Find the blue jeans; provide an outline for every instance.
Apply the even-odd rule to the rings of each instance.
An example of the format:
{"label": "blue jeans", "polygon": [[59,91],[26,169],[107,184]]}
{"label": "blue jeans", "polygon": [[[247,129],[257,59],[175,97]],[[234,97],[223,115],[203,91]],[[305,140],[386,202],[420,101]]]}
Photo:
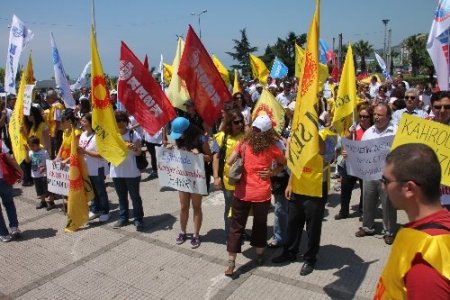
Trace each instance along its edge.
{"label": "blue jeans", "polygon": [[224,188],[222,189],[225,201],[224,217],[225,233],[225,241],[228,237],[229,227],[230,226],[231,218],[228,217],[234,195],[234,190],[228,190]]}
{"label": "blue jeans", "polygon": [[[11,185],[6,184],[4,180],[0,178],[0,196],[2,200],[3,205],[5,208],[6,212],[9,222],[9,227],[18,227],[18,221],[17,217],[16,208],[13,199],[13,189]],[[1,206],[0,205],[0,235],[4,236],[10,234],[7,227],[1,210]]]}
{"label": "blue jeans", "polygon": [[109,214],[109,201],[108,196],[106,191],[104,166],[98,169],[98,176],[89,176],[93,189],[94,194],[95,196],[91,204],[90,211],[94,213]]}
{"label": "blue jeans", "polygon": [[287,238],[288,218],[288,201],[285,197],[283,193],[274,193],[275,205],[274,218],[273,233],[273,237],[275,241],[278,245],[282,245],[286,243]]}
{"label": "blue jeans", "polygon": [[134,221],[138,221],[142,222],[144,214],[143,211],[142,200],[139,193],[140,183],[141,178],[139,176],[135,178],[112,178],[119,200],[119,221],[127,222],[129,218],[129,210],[128,194],[129,192],[133,207],[133,213]]}

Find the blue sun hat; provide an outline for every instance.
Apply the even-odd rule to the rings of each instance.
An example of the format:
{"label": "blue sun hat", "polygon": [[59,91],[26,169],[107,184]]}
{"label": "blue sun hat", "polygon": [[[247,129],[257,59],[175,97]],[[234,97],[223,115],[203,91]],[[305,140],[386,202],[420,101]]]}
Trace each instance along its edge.
{"label": "blue sun hat", "polygon": [[176,140],[180,138],[184,132],[185,131],[186,131],[190,124],[189,120],[183,117],[176,117],[171,123],[171,129],[170,138],[174,140]]}

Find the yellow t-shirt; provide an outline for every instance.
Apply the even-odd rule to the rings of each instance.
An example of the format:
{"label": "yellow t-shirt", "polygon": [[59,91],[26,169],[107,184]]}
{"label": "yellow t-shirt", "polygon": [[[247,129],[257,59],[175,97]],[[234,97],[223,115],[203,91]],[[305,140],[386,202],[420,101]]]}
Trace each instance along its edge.
{"label": "yellow t-shirt", "polygon": [[[62,160],[64,160],[70,157],[71,151],[71,135],[72,129],[70,128],[68,129],[66,129],[63,134],[63,138],[61,146],[59,152],[59,156],[60,156]],[[77,128],[75,130],[75,134],[78,138],[81,134],[81,130]]]}
{"label": "yellow t-shirt", "polygon": [[56,133],[57,127],[57,122],[61,121],[61,116],[64,109],[64,106],[59,102],[54,102],[50,107],[47,114],[46,113],[47,118],[47,122],[49,127],[49,133],[51,137],[54,137]]}
{"label": "yellow t-shirt", "polygon": [[[230,167],[226,162],[231,154],[232,154],[235,147],[242,138],[243,138],[244,134],[242,133],[236,136],[227,135],[225,155],[225,162],[223,176],[223,184],[226,190],[235,190],[235,186],[228,183],[228,174]],[[225,133],[222,131],[214,135],[214,137],[219,147],[219,149],[223,147],[222,146],[224,142]]]}
{"label": "yellow t-shirt", "polygon": [[45,130],[48,128],[46,123],[44,122],[42,122],[38,127],[36,130],[33,125],[28,132],[28,138],[32,136],[39,138],[41,144],[43,143],[44,135],[43,135]]}

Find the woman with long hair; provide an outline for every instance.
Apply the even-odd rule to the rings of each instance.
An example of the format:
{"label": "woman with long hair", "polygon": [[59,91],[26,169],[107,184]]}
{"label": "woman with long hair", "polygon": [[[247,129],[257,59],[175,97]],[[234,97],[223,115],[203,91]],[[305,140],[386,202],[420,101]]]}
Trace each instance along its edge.
{"label": "woman with long hair", "polygon": [[[340,171],[342,177],[341,182],[341,208],[339,212],[335,217],[336,220],[345,219],[349,217],[349,205],[353,189],[357,181],[359,182],[361,193],[359,205],[359,212],[362,213],[362,203],[363,187],[361,179],[347,174],[345,159],[348,155],[344,149],[342,153],[344,159],[338,167]],[[373,125],[373,111],[369,105],[362,105],[358,107],[358,124],[351,126],[348,134],[345,138],[353,139],[357,141],[361,140],[364,133],[367,129]]]}
{"label": "woman with long hair", "polygon": [[[224,275],[232,276],[234,272],[236,255],[241,252],[241,237],[244,231],[250,209],[252,208],[254,214],[251,241],[251,245],[256,248],[257,260],[258,265],[262,265],[264,260],[264,250],[267,244],[267,217],[269,209],[271,205],[271,184],[270,177],[274,176],[283,170],[286,164],[286,159],[282,151],[278,148],[276,144],[280,139],[279,135],[274,131],[271,119],[266,115],[260,115],[252,122],[252,129],[235,148],[227,163],[231,166],[239,156],[243,161],[243,169],[240,181],[237,183],[232,202],[232,218],[227,239],[228,265]],[[276,162],[276,167],[273,169],[274,161]]]}
{"label": "woman with long hair", "polygon": [[[189,122],[189,120],[183,117],[178,117],[172,120],[170,138],[176,141],[176,147],[182,150],[189,151],[195,154],[203,153],[205,164],[212,161],[212,153],[208,141],[208,137],[204,135],[204,131]],[[177,245],[185,242],[187,237],[186,230],[189,217],[189,211],[191,203],[193,208],[194,233],[191,241],[191,245],[193,249],[200,247],[201,242],[199,234],[201,228],[203,215],[201,204],[203,195],[199,194],[182,191],[179,191],[180,208],[180,224],[181,230],[176,240]]]}
{"label": "woman with long hair", "polygon": [[[22,133],[27,141],[30,136],[34,136],[38,138],[48,152],[50,149],[50,144],[49,129],[45,121],[41,111],[38,107],[32,106],[31,105],[30,114],[24,118],[24,125],[26,125],[22,127]],[[24,161],[20,165],[22,169],[24,174],[22,186],[29,186],[33,184],[31,176],[31,164]]]}
{"label": "woman with long hair", "polygon": [[228,180],[228,174],[230,167],[226,162],[232,153],[236,144],[244,137],[244,118],[242,114],[239,110],[232,110],[226,113],[227,115],[225,119],[224,130],[217,133],[214,137],[220,150],[216,153],[214,153],[213,160],[213,165],[214,185],[216,189],[222,189],[225,201],[224,219],[225,227],[225,240],[228,236],[229,222],[230,218],[228,216],[232,201],[235,188],[235,186],[230,184]]}

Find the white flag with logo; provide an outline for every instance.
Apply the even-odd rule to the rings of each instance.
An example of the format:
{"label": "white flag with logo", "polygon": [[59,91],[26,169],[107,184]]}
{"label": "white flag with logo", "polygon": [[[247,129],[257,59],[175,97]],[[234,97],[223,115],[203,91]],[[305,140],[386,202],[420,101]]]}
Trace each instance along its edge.
{"label": "white flag with logo", "polygon": [[54,68],[56,85],[59,89],[62,98],[67,109],[68,108],[73,108],[76,104],[72,94],[70,88],[63,66],[54,38],[53,33],[51,33],[51,37],[52,57],[54,65]]}
{"label": "white flag with logo", "polygon": [[27,45],[34,35],[32,31],[25,26],[25,25],[17,16],[13,15],[13,17],[10,31],[9,44],[7,54],[5,73],[5,79],[4,86],[5,92],[12,94],[16,94],[16,84],[15,79],[17,72],[18,65],[20,57],[22,51]]}
{"label": "white flag with logo", "polygon": [[91,61],[89,61],[85,66],[82,72],[77,79],[75,83],[70,86],[70,89],[73,91],[79,90],[82,88],[87,86],[87,81],[86,76],[91,67]]}
{"label": "white flag with logo", "polygon": [[450,69],[449,65],[450,61],[449,52],[449,38],[450,16],[450,0],[440,0],[438,5],[427,42],[427,49],[434,65],[440,90],[449,90],[449,77]]}
{"label": "white flag with logo", "polygon": [[380,56],[375,52],[374,52],[376,59],[378,63],[378,64],[382,70],[383,75],[385,76],[385,79],[390,80],[391,78],[390,74],[387,72],[387,68],[385,62],[381,56]]}

